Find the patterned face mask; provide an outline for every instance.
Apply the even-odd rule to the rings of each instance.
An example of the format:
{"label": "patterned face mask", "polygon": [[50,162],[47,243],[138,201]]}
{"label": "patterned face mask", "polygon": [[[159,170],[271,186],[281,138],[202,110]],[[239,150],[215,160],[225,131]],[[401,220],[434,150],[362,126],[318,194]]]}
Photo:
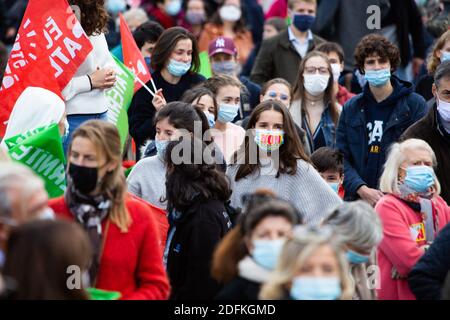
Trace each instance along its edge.
{"label": "patterned face mask", "polygon": [[281,130],[273,130],[259,129],[255,129],[255,142],[259,148],[267,152],[272,151],[279,149],[284,142],[284,132]]}

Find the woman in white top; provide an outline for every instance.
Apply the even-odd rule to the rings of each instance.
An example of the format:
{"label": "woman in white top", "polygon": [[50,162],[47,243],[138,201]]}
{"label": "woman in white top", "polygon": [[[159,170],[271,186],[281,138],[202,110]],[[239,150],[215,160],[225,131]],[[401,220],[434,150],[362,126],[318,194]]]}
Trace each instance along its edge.
{"label": "woman in white top", "polygon": [[66,150],[70,142],[72,133],[76,129],[84,122],[91,119],[96,119],[107,120],[108,102],[104,95],[104,91],[114,86],[116,79],[116,73],[114,69],[115,64],[108,48],[104,32],[106,30],[108,15],[105,9],[105,0],[90,1],[92,0],[69,0],[70,4],[79,7],[81,16],[79,17],[81,25],[92,43],[93,49],[84,62],[78,69],[73,78],[62,92],[64,98],[66,102],[67,119],[69,123],[69,135],[64,144],[64,150]]}
{"label": "woman in white top", "polygon": [[237,78],[226,75],[216,75],[206,81],[203,85],[214,94],[217,105],[217,116],[216,116],[214,128],[210,130],[215,143],[216,143],[223,155],[226,163],[230,163],[233,154],[238,150],[245,138],[245,130],[232,122],[236,117],[240,108],[240,90],[242,86],[241,82]]}
{"label": "woman in white top", "polygon": [[340,107],[336,102],[334,91],[333,72],[327,56],[321,52],[313,51],[304,58],[300,64],[299,73],[294,90],[294,100],[290,107],[290,112],[296,124],[306,131],[309,144],[312,152],[321,147],[328,146],[326,147],[335,148],[336,133],[336,129],[339,117]]}

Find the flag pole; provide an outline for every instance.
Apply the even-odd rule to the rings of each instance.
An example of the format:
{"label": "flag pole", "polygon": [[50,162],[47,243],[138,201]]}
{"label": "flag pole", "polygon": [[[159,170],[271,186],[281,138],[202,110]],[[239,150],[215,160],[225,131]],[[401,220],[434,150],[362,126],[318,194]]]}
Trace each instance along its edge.
{"label": "flag pole", "polygon": [[[135,78],[149,93],[154,97],[155,97],[155,93],[153,93],[151,89],[137,76],[135,76]],[[152,81],[153,83],[153,80]]]}
{"label": "flag pole", "polygon": [[152,77],[150,78],[152,86],[155,92],[155,94],[158,90],[156,87],[156,86]]}

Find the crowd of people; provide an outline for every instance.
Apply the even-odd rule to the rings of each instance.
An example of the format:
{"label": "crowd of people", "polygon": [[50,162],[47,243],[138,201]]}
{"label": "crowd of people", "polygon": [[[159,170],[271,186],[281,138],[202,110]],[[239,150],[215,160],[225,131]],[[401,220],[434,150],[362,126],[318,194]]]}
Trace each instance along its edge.
{"label": "crowd of people", "polygon": [[[80,23],[94,48],[59,96],[42,87],[27,87],[14,106],[0,146],[0,299],[91,299],[196,300],[378,300],[450,299],[450,1],[340,0],[68,0],[81,10]],[[116,126],[108,121],[108,104],[105,92],[117,85],[118,75],[114,59],[123,60],[118,14],[122,13],[151,74],[151,80],[135,92],[128,108],[128,141],[123,142]],[[11,157],[9,140],[18,135],[31,136],[38,128],[57,124],[64,154],[66,183],[63,196],[52,198],[39,174],[46,169]],[[27,0],[0,0],[0,82],[28,1]],[[367,6],[379,6],[379,27],[369,28]]]}

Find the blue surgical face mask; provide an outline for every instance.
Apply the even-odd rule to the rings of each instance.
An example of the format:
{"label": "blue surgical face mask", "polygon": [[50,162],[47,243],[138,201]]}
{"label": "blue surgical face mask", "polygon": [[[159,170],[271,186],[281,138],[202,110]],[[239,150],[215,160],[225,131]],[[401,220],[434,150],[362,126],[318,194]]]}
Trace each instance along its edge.
{"label": "blue surgical face mask", "polygon": [[257,240],[253,241],[254,248],[252,254],[253,259],[260,265],[267,269],[271,270],[275,269],[277,262],[283,246],[285,242],[285,239],[279,239],[275,240]]}
{"label": "blue surgical face mask", "polygon": [[339,189],[339,183],[337,182],[328,182],[328,185],[332,188],[335,193],[338,193]]}
{"label": "blue surgical face mask", "polygon": [[182,3],[181,0],[172,0],[165,6],[165,10],[169,16],[176,16],[180,12],[182,7]]}
{"label": "blue surgical face mask", "polygon": [[383,86],[390,80],[391,76],[391,74],[390,69],[386,68],[388,69],[374,70],[366,70],[365,73],[365,78],[369,83],[371,86],[375,87],[379,87]]}
{"label": "blue surgical face mask", "polygon": [[336,300],[340,297],[342,292],[340,283],[340,279],[336,277],[312,277],[301,276],[294,278],[290,292],[291,297],[296,300]]}
{"label": "blue surgical face mask", "polygon": [[234,75],[237,68],[237,66],[235,62],[231,60],[228,61],[214,62],[211,65],[212,70],[214,74],[219,74]]}
{"label": "blue surgical face mask", "polygon": [[204,113],[208,120],[209,127],[211,128],[215,126],[215,119],[213,114],[212,114],[208,111],[204,111]]}
{"label": "blue surgical face mask", "polygon": [[166,158],[165,157],[165,152],[167,148],[167,146],[170,141],[168,140],[161,140],[155,139],[155,144],[157,151],[157,155],[162,159]]}
{"label": "blue surgical face mask", "polygon": [[294,14],[293,20],[293,24],[296,28],[302,32],[304,32],[310,29],[313,24],[315,20],[315,16],[300,14]]}
{"label": "blue surgical face mask", "polygon": [[441,63],[445,61],[446,61],[450,60],[450,52],[445,51],[441,51],[441,57],[440,59]]}
{"label": "blue surgical face mask", "polygon": [[106,4],[106,8],[108,12],[114,16],[119,14],[120,12],[124,12],[126,8],[126,2],[123,0],[108,0]]}
{"label": "blue surgical face mask", "polygon": [[425,192],[432,186],[433,186],[435,182],[435,178],[434,171],[431,167],[427,166],[411,166],[406,169],[406,176],[404,181],[405,185],[406,185],[415,191],[420,193]]}
{"label": "blue surgical face mask", "polygon": [[144,59],[149,70],[151,70],[151,57],[144,57]]}
{"label": "blue surgical face mask", "polygon": [[239,110],[239,105],[229,104],[220,104],[219,107],[217,119],[218,120],[223,123],[227,123],[233,121],[237,115]]}
{"label": "blue surgical face mask", "polygon": [[369,256],[363,255],[349,249],[346,253],[346,257],[349,262],[354,264],[358,264],[367,263],[369,260]]}
{"label": "blue surgical face mask", "polygon": [[170,61],[167,67],[169,73],[176,77],[180,77],[184,75],[190,70],[191,66],[191,62],[187,63],[180,62],[173,59],[170,59]]}

